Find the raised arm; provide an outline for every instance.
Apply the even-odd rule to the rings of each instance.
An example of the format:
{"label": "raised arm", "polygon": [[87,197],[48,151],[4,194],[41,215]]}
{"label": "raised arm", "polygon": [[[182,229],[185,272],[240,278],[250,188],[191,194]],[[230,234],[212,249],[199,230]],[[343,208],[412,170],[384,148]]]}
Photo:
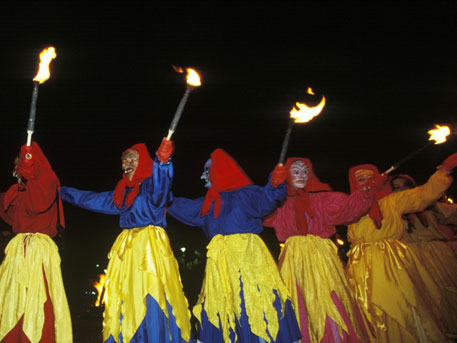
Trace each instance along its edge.
{"label": "raised arm", "polygon": [[112,199],[113,191],[99,193],[90,191],[84,191],[69,187],[61,187],[60,190],[61,199],[67,202],[78,207],[91,211],[105,214],[114,215],[120,214],[120,210],[116,207]]}
{"label": "raised arm", "polygon": [[180,197],[175,197],[169,207],[167,207],[167,214],[187,225],[201,227],[203,224],[203,218],[200,217],[200,212],[201,208],[204,198],[202,197],[194,200]]}

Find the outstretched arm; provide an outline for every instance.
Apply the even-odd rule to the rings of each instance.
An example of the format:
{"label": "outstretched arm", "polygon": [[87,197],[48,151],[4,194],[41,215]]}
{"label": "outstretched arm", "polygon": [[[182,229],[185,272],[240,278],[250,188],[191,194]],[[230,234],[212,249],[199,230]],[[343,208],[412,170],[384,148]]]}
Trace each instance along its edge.
{"label": "outstretched arm", "polygon": [[84,191],[69,187],[61,187],[60,190],[61,199],[67,202],[78,207],[91,211],[105,214],[114,215],[120,214],[120,210],[116,207],[112,199],[113,191],[99,193],[90,191]]}

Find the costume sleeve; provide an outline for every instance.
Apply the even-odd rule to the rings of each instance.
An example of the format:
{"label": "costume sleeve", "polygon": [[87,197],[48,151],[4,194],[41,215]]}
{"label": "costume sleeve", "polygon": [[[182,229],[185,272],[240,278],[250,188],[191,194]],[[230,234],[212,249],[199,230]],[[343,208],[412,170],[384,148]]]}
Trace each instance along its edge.
{"label": "costume sleeve", "polygon": [[156,157],[154,161],[153,173],[152,178],[152,183],[149,183],[145,186],[150,188],[146,191],[150,194],[150,200],[154,206],[159,207],[163,207],[167,205],[172,199],[171,187],[172,185],[174,171],[172,162],[171,161],[163,163]]}
{"label": "costume sleeve", "polygon": [[325,196],[325,201],[317,202],[316,204],[319,208],[315,209],[321,213],[325,221],[329,225],[348,225],[354,222],[358,221],[358,219],[367,213],[371,207],[374,200],[374,193],[367,192],[363,190],[357,190],[349,195],[338,192],[321,193]]}
{"label": "costume sleeve", "polygon": [[69,187],[61,187],[60,190],[61,199],[71,204],[84,209],[95,212],[112,215],[116,215],[120,214],[120,210],[116,207],[112,199],[113,191],[99,193],[90,191],[84,191]]}
{"label": "costume sleeve", "polygon": [[200,217],[200,212],[204,197],[193,200],[179,197],[175,197],[169,207],[167,207],[167,214],[187,225],[191,226],[195,226],[202,227],[203,223],[203,218]]}
{"label": "costume sleeve", "polygon": [[452,181],[452,179],[444,168],[440,168],[435,172],[425,184],[412,189],[390,194],[392,195],[395,206],[400,213],[413,213],[422,211],[441,197],[450,185]]}
{"label": "costume sleeve", "polygon": [[453,224],[457,223],[457,205],[449,203],[443,203],[437,202],[434,207],[433,211],[437,218],[440,224]]}
{"label": "costume sleeve", "polygon": [[255,186],[248,186],[242,189],[241,188],[240,197],[241,207],[243,211],[247,216],[261,218],[269,214],[278,207],[281,201],[285,200],[287,193],[285,182],[274,188],[269,181],[265,187]]}
{"label": "costume sleeve", "polygon": [[13,224],[13,220],[4,209],[5,193],[0,193],[0,218],[6,223],[11,226]]}

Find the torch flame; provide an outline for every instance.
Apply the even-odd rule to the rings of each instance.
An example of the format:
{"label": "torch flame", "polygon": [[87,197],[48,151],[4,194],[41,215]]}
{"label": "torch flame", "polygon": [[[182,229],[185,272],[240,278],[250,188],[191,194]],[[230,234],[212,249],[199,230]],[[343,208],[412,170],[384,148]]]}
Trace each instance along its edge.
{"label": "torch flame", "polygon": [[435,144],[440,144],[446,141],[446,137],[451,134],[450,133],[450,128],[447,126],[442,126],[435,124],[436,129],[429,130],[428,133],[430,134],[429,141],[434,140],[435,140]]}
{"label": "torch flame", "polygon": [[447,201],[451,204],[455,203],[454,202],[454,201],[451,197],[447,197]]}
{"label": "torch flame", "polygon": [[188,85],[195,87],[201,86],[200,77],[196,70],[195,70],[191,68],[186,68],[187,72],[186,81]]}
{"label": "torch flame", "polygon": [[310,86],[309,88],[308,86],[307,93],[311,95],[315,95],[315,94]]}
{"label": "torch flame", "polygon": [[[97,307],[101,306],[102,303],[107,303],[107,297],[106,292],[103,292],[106,280],[106,275],[104,274],[100,274],[99,277],[99,281],[96,281],[93,285],[96,289],[98,293],[97,299],[95,303],[95,307]],[[103,293],[103,297],[102,299],[102,295]]]}
{"label": "torch flame", "polygon": [[298,101],[290,112],[290,116],[294,121],[296,123],[305,123],[309,121],[315,117],[320,114],[325,105],[326,100],[324,96],[323,96],[320,102],[317,106],[313,107],[310,107],[303,103],[299,103]]}
{"label": "torch flame", "polygon": [[33,81],[39,82],[41,84],[48,80],[50,76],[49,65],[52,59],[56,58],[56,54],[55,49],[54,47],[49,47],[45,49],[40,53],[40,63],[38,72]]}
{"label": "torch flame", "polygon": [[345,244],[345,243],[341,238],[337,238],[336,240],[338,245],[342,245],[341,246]]}

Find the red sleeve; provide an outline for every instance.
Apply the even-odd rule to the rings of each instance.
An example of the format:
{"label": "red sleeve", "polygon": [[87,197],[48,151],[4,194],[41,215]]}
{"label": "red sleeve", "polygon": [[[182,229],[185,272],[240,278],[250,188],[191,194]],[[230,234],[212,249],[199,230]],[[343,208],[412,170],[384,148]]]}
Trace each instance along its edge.
{"label": "red sleeve", "polygon": [[0,193],[0,216],[7,224],[11,226],[13,221],[12,222],[12,217],[6,212],[3,205],[4,203],[5,197],[5,193]]}

